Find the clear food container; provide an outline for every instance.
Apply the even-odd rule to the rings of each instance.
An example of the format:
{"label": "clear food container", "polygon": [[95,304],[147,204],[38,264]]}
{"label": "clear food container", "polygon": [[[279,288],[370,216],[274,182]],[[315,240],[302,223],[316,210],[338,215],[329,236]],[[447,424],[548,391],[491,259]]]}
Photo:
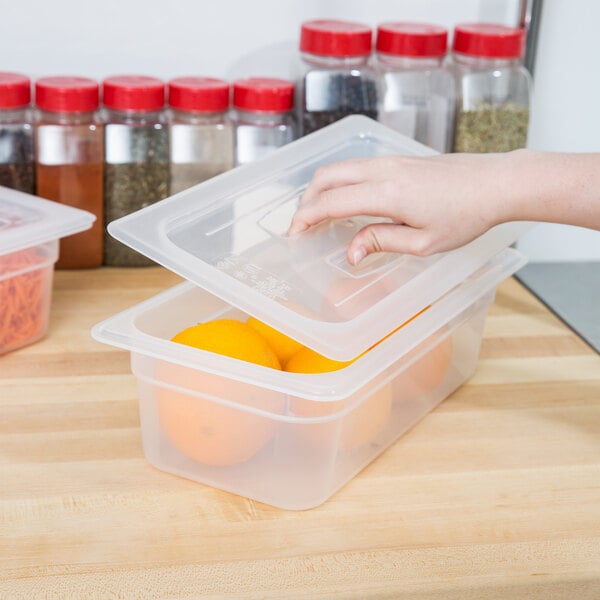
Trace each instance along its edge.
{"label": "clear food container", "polygon": [[90,228],[95,218],[91,213],[0,186],[0,354],[31,344],[44,336],[48,326],[54,265],[58,257],[58,239]]}
{"label": "clear food container", "polygon": [[[426,258],[395,254],[377,254],[354,268],[345,261],[345,250],[354,233],[373,218],[367,216],[331,221],[291,238],[286,233],[300,196],[317,167],[340,159],[395,154],[426,155],[434,151],[363,116],[352,116],[297,141],[244,168],[235,169],[110,224],[108,231],[118,239],[190,280],[102,322],[92,329],[96,339],[131,351],[132,369],[138,380],[143,444],[147,459],[158,468],[282,508],[303,509],[318,506],[469,377],[476,365],[485,315],[497,284],[523,265],[522,255],[507,247],[529,227],[521,222],[498,226],[462,249]],[[222,318],[245,321],[251,315],[328,358],[352,363],[337,371],[322,373],[285,372],[171,342],[176,333],[196,323]],[[221,236],[229,240],[228,248],[220,243]]]}

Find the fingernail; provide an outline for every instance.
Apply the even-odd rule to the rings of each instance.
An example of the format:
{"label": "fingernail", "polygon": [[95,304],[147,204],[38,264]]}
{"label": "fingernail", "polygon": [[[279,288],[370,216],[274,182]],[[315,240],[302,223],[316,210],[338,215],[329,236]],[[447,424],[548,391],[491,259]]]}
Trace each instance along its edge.
{"label": "fingernail", "polygon": [[358,263],[364,259],[367,253],[365,248],[361,246],[355,250],[352,254],[352,263],[353,265],[357,265]]}

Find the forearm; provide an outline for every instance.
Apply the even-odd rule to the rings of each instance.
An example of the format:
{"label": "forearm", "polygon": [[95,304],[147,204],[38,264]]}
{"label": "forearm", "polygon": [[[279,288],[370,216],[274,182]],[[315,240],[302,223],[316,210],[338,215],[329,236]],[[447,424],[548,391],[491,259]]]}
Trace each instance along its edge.
{"label": "forearm", "polygon": [[554,222],[600,229],[600,154],[544,153],[526,150],[521,150],[507,154],[504,168],[499,174],[506,182],[506,201],[499,205],[495,218],[496,222],[519,220]]}

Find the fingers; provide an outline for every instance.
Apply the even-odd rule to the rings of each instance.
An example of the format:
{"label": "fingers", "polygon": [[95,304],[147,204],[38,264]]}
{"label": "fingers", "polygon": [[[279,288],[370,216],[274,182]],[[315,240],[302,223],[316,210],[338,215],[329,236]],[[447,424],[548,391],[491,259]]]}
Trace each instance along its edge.
{"label": "fingers", "polygon": [[293,218],[288,231],[288,235],[299,233],[327,219],[344,218],[359,215],[379,216],[386,217],[390,216],[390,207],[384,192],[384,186],[377,183],[369,182],[328,189],[321,192],[317,200],[300,206]]}
{"label": "fingers", "polygon": [[420,256],[426,256],[434,253],[435,249],[432,243],[431,236],[427,230],[415,228],[405,225],[383,223],[370,225],[358,232],[349,245],[347,253],[348,262],[353,265],[357,264],[368,255],[377,252],[391,252],[408,254]]}

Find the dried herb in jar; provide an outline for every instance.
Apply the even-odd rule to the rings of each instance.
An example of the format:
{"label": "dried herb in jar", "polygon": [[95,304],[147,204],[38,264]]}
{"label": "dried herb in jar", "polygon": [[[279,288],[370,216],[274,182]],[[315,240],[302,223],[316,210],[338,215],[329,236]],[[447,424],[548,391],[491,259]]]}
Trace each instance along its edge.
{"label": "dried herb in jar", "polygon": [[[106,148],[104,214],[106,223],[126,215],[167,197],[169,193],[169,160],[167,128],[163,125],[155,124],[148,126],[132,126],[121,124],[106,124]],[[147,266],[155,263],[107,234],[105,238],[104,255],[104,264],[114,266]]]}
{"label": "dried herb in jar", "polygon": [[500,105],[489,103],[481,103],[468,110],[459,109],[457,114],[454,144],[454,152],[484,153],[489,152],[505,152],[526,147],[529,118],[529,109],[521,104],[513,102],[508,102]]}

